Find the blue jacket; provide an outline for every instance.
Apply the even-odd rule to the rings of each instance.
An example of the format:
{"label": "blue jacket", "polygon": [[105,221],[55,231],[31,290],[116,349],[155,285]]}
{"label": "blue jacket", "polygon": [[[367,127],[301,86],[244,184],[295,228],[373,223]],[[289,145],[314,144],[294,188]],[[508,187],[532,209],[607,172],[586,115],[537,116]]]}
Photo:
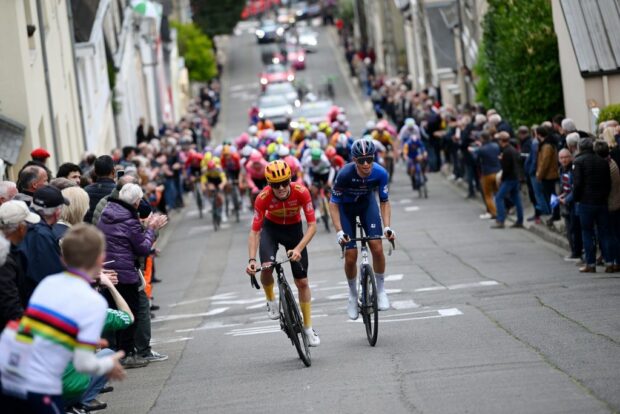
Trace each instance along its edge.
{"label": "blue jacket", "polygon": [[531,176],[536,174],[537,161],[538,153],[539,143],[537,139],[532,139],[531,146],[531,150],[524,164],[524,169],[527,176]]}
{"label": "blue jacket", "polygon": [[488,142],[476,150],[475,154],[478,158],[480,162],[482,175],[487,175],[494,174],[500,171],[501,167],[500,163],[499,156],[501,152],[500,148],[498,144],[494,142]]}
{"label": "blue jacket", "polygon": [[42,218],[40,222],[31,226],[22,242],[17,249],[22,253],[26,260],[27,264],[26,276],[24,282],[24,294],[29,299],[34,289],[46,276],[62,272],[65,268],[61,260],[61,252],[57,237],[55,235],[51,226]]}

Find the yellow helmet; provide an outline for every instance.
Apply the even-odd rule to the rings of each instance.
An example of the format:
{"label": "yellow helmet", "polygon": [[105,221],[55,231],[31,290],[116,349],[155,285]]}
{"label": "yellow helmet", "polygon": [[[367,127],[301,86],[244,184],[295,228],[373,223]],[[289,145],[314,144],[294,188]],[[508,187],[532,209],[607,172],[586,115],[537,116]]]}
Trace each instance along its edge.
{"label": "yellow helmet", "polygon": [[287,163],[281,160],[276,160],[269,163],[265,168],[265,177],[269,183],[277,183],[285,181],[290,179],[292,174],[290,168]]}

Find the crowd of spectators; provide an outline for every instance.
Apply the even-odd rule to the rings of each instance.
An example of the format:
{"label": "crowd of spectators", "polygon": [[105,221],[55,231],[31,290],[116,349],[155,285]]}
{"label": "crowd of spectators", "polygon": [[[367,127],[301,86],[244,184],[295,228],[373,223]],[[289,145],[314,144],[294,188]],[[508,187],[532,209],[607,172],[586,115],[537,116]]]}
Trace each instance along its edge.
{"label": "crowd of spectators", "polygon": [[153,362],[165,361],[168,357],[151,349],[151,319],[159,307],[152,302],[152,284],[161,280],[156,273],[157,244],[160,230],[167,224],[169,211],[183,206],[183,173],[187,149],[191,144],[207,145],[219,113],[219,83],[212,82],[189,107],[187,115],[176,124],[164,125],[158,132],[141,119],[136,132],[136,145],[115,149],[104,155],[87,154],[77,163],[64,163],[53,173],[48,166],[50,153],[41,147],[31,152],[32,159],[19,170],[16,181],[0,181],[0,332],[0,406],[12,412],[87,412],[106,408],[106,403],[98,400],[98,394],[113,390],[107,380],[124,378],[124,369],[144,367]]}
{"label": "crowd of spectators", "polygon": [[[601,122],[594,134],[578,130],[572,120],[561,115],[532,126],[522,125],[515,130],[495,109],[485,110],[480,106],[458,108],[448,105],[442,105],[439,91],[432,87],[422,90],[415,90],[411,81],[411,76],[405,73],[390,79],[375,70],[375,55],[372,49],[356,50],[344,32],[340,35],[351,76],[356,77],[362,93],[371,103],[376,118],[388,120],[400,130],[408,118],[414,119],[428,153],[428,168],[432,173],[443,169],[448,172],[450,180],[465,181],[467,189],[467,198],[482,197],[487,210],[479,218],[496,220],[491,228],[504,229],[508,211],[517,212],[513,227],[522,228],[525,220],[557,230],[564,228],[572,252],[564,259],[577,262],[581,272],[596,272],[596,264],[604,266],[605,272],[620,272],[620,146],[620,126],[616,120]],[[525,218],[521,188],[535,211],[531,217]]]}

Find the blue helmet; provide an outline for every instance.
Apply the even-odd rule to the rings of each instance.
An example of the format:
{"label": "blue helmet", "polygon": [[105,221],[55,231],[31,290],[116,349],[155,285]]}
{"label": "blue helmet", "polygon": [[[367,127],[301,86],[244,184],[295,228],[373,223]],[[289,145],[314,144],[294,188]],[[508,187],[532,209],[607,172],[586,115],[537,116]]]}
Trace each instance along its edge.
{"label": "blue helmet", "polygon": [[371,140],[363,138],[364,139],[359,139],[354,142],[351,148],[351,155],[354,157],[372,156],[375,154],[376,150],[374,143]]}

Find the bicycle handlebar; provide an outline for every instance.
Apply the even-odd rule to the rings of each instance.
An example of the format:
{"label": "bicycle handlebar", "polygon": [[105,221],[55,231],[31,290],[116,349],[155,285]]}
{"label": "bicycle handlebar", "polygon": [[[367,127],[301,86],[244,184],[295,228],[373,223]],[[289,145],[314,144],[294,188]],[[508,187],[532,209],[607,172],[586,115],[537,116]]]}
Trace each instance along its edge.
{"label": "bicycle handlebar", "polygon": [[[291,261],[290,257],[286,259],[285,260],[272,262],[271,264],[263,266],[256,268],[257,273],[264,270],[267,270],[275,268],[275,267]],[[260,286],[256,278],[256,276],[251,276],[251,286],[257,289],[258,290],[260,290]],[[304,270],[302,265],[298,262],[295,262],[301,267],[302,271]]]}
{"label": "bicycle handlebar", "polygon": [[[386,237],[384,236],[366,236],[362,237],[354,238],[349,238],[349,242],[366,242],[372,240],[381,240],[385,239],[389,240],[390,244],[390,247],[388,251],[388,256],[391,256],[392,252],[396,249],[394,240],[390,240]],[[341,258],[344,258],[344,252],[346,247],[346,243],[341,245]]]}

